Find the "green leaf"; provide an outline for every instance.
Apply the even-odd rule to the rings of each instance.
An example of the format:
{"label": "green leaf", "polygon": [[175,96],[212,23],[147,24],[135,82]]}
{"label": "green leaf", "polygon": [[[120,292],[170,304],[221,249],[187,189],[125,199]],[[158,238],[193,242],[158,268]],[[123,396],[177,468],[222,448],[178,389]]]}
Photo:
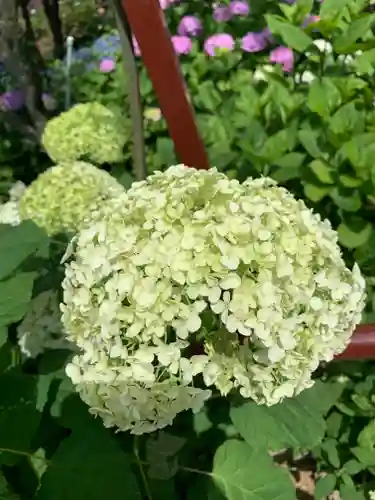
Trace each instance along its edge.
{"label": "green leaf", "polygon": [[333,175],[334,173],[333,169],[325,162],[321,160],[317,159],[310,163],[309,167],[314,173],[318,180],[324,184],[334,184],[335,180]]}
{"label": "green leaf", "polygon": [[317,500],[325,500],[328,496],[330,494],[334,491],[336,483],[336,476],[332,474],[328,474],[317,481],[314,494],[314,499]]}
{"label": "green leaf", "polygon": [[348,27],[346,31],[333,40],[333,47],[336,52],[345,52],[349,50],[356,41],[366,35],[371,28],[374,22],[375,16],[372,14],[365,14],[361,17],[351,22]]}
{"label": "green leaf", "polygon": [[356,490],[354,486],[350,486],[344,485],[340,487],[340,494],[341,500],[365,500],[365,497],[363,493]]}
{"label": "green leaf", "polygon": [[332,21],[345,11],[345,7],[354,2],[352,0],[326,0],[322,3],[319,14],[322,21]]}
{"label": "green leaf", "polygon": [[39,425],[41,415],[36,408],[36,399],[37,395],[36,384],[36,379],[30,375],[25,375],[12,371],[0,376],[0,448],[15,451],[10,453],[2,452],[0,455],[0,462],[11,466],[24,457],[16,452],[28,453],[30,450],[31,443]]}
{"label": "green leaf", "polygon": [[352,177],[347,175],[341,175],[340,174],[339,179],[341,183],[344,187],[353,188],[355,188],[361,186],[364,182],[364,180],[359,178]]}
{"label": "green leaf", "polygon": [[364,118],[363,114],[357,110],[354,102],[350,102],[340,107],[332,117],[329,124],[331,130],[336,134],[341,134],[349,132],[355,130],[357,124],[363,120]]}
{"label": "green leaf", "polygon": [[371,223],[365,223],[362,228],[357,232],[348,227],[348,225],[342,222],[337,229],[340,243],[347,248],[356,248],[360,246],[365,244],[369,239],[371,235],[372,231],[372,227]]}
{"label": "green leaf", "polygon": [[360,196],[359,196],[358,192],[354,191],[350,196],[345,196],[341,195],[339,190],[336,187],[330,195],[332,199],[338,207],[344,211],[351,212],[356,212],[360,209],[362,205],[362,201]]}
{"label": "green leaf", "polygon": [[329,463],[335,468],[339,468],[340,466],[340,460],[337,448],[337,442],[335,439],[329,438],[322,443],[321,448],[325,453],[327,456]]}
{"label": "green leaf", "polygon": [[41,249],[45,250],[49,243],[46,233],[39,227],[31,221],[27,220],[16,226],[5,226],[0,233],[0,281],[8,276],[22,264],[26,258],[34,254]]}
{"label": "green leaf", "polygon": [[311,156],[315,158],[320,158],[325,154],[321,150],[318,145],[318,141],[319,133],[310,129],[301,129],[298,134],[300,141],[302,145]]}
{"label": "green leaf", "polygon": [[357,74],[364,74],[373,75],[375,68],[375,48],[366,51],[356,57],[353,62]]}
{"label": "green leaf", "polygon": [[61,443],[59,447],[52,457],[51,462],[41,480],[41,486],[36,496],[36,500],[95,500],[112,499],[141,500],[142,496],[131,466],[131,457],[124,453],[109,432],[100,425],[92,425],[75,432]]}
{"label": "green leaf", "polygon": [[344,464],[343,469],[347,474],[351,475],[355,475],[357,474],[364,469],[364,465],[358,461],[353,459],[351,459]]}
{"label": "green leaf", "polygon": [[318,114],[323,118],[328,118],[333,110],[341,104],[341,96],[339,91],[330,78],[323,78],[322,80],[316,79],[310,84],[309,89],[307,104],[310,110]]}
{"label": "green leaf", "polygon": [[331,187],[322,186],[318,186],[311,184],[306,183],[303,187],[304,189],[305,196],[310,200],[314,202],[318,202],[320,201],[331,192]]}
{"label": "green leaf", "polygon": [[0,283],[0,326],[5,326],[18,321],[22,319],[26,312],[31,299],[34,280],[36,276],[35,273],[20,273],[9,279]]}
{"label": "green leaf", "polygon": [[302,153],[293,152],[287,154],[280,158],[275,161],[275,165],[279,168],[271,173],[271,177],[278,182],[285,182],[292,179],[300,177],[300,169],[306,157],[306,155]]}
{"label": "green leaf", "polygon": [[156,154],[157,166],[159,167],[167,165],[172,165],[176,163],[176,158],[173,141],[168,138],[157,138],[156,148],[157,150]]}
{"label": "green leaf", "polygon": [[149,477],[154,479],[165,480],[169,479],[175,475],[178,469],[178,459],[177,454],[186,443],[186,439],[161,431],[157,436],[151,437],[147,440],[146,447],[146,459],[149,464],[148,471]]}
{"label": "green leaf", "polygon": [[[212,477],[215,485],[225,496],[226,500],[276,500],[291,500],[296,499],[295,490],[287,471],[275,466],[266,451],[256,451],[245,443],[235,440],[229,440],[219,447],[215,455],[212,473]],[[213,486],[209,491],[208,500],[216,500],[218,497],[217,492]]]}
{"label": "green leaf", "polygon": [[290,48],[295,50],[299,52],[304,52],[312,44],[313,40],[300,28],[284,21],[283,19],[278,16],[272,15],[266,15],[265,17],[268,26],[272,34],[280,35],[284,43]]}
{"label": "green leaf", "polygon": [[8,328],[4,326],[0,326],[0,348],[7,342],[8,338]]}
{"label": "green leaf", "polygon": [[[322,439],[326,429],[323,415],[324,411],[318,404],[320,396],[324,402],[328,395],[329,387],[322,384],[316,384],[316,386],[303,392],[294,398],[284,400],[282,403],[268,407],[251,402],[244,403],[241,407],[231,407],[230,416],[237,431],[246,442],[255,449],[262,449],[275,451],[286,447],[309,448],[316,446]],[[333,396],[332,404],[336,401]]]}
{"label": "green leaf", "polygon": [[359,462],[363,464],[366,467],[374,467],[375,465],[375,448],[359,447],[361,446],[357,447],[351,448],[352,453],[355,455]]}

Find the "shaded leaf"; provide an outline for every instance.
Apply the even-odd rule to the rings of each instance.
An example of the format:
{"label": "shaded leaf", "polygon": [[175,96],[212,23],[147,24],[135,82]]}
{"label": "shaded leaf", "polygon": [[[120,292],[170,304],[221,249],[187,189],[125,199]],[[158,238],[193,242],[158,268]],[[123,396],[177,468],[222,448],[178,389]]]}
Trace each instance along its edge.
{"label": "shaded leaf", "polygon": [[[215,455],[212,473],[212,477],[215,485],[225,496],[226,500],[276,500],[292,500],[296,498],[295,489],[291,481],[288,471],[275,466],[271,458],[266,451],[256,451],[245,443],[237,440],[229,440],[219,447]],[[209,490],[208,495],[209,500],[215,500],[219,497],[213,485]]]}

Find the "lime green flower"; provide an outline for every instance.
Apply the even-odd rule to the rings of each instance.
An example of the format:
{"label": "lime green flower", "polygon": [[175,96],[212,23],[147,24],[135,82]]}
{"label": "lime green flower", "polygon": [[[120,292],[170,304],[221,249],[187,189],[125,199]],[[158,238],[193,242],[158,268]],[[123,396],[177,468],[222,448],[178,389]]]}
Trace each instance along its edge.
{"label": "lime green flower", "polygon": [[19,212],[22,220],[30,219],[43,228],[51,235],[59,233],[74,233],[82,228],[90,219],[90,214],[102,206],[113,197],[124,193],[124,188],[108,173],[94,166],[84,162],[73,162],[52,167],[43,173],[27,187],[19,203]]}
{"label": "lime green flower", "polygon": [[[114,426],[139,434],[169,425],[177,413],[186,409],[199,410],[209,396],[209,390],[198,389],[193,378],[200,373],[207,388],[214,386],[224,395],[234,389],[259,403],[272,405],[312,385],[312,373],[321,361],[328,361],[345,348],[364,308],[365,284],[357,265],[351,271],[345,266],[337,241],[337,235],[330,225],[270,179],[249,179],[242,184],[214,170],[200,171],[179,165],[153,175],[145,181],[133,184],[130,190],[96,213],[94,223],[79,234],[73,246],[74,259],[66,268],[62,321],[69,340],[82,351],[66,369],[82,398],[108,427]],[[202,353],[191,355],[197,342],[201,342]]]}
{"label": "lime green flower", "polygon": [[123,148],[128,137],[124,122],[109,109],[97,102],[77,104],[67,111],[50,120],[47,124],[42,137],[43,146],[53,161],[57,163],[79,160],[86,160],[95,164],[114,163],[123,160]]}

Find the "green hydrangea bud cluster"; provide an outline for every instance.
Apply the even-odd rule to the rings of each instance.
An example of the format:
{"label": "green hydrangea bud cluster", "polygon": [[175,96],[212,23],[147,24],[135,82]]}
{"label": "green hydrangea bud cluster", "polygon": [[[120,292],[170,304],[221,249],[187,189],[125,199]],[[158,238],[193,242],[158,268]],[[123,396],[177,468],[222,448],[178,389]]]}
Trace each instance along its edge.
{"label": "green hydrangea bud cluster", "polygon": [[113,197],[118,196],[125,192],[124,188],[108,173],[90,164],[76,161],[51,167],[40,175],[26,189],[19,203],[19,212],[22,220],[31,219],[38,225],[46,230],[49,235],[60,233],[75,233],[89,220],[91,211],[95,211]]}
{"label": "green hydrangea bud cluster", "polygon": [[[360,321],[365,299],[365,284],[357,265],[351,271],[345,266],[337,241],[337,235],[330,225],[269,178],[249,179],[243,183],[229,179],[215,169],[200,171],[179,165],[154,174],[145,181],[134,184],[129,191],[106,207],[93,225],[79,234],[72,250],[74,258],[67,266],[64,282],[63,324],[69,338],[81,351],[67,367],[67,372],[92,413],[101,416],[106,426],[141,434],[170,425],[177,413],[187,409],[199,410],[210,395],[210,387],[216,387],[224,396],[234,389],[259,403],[272,405],[313,385],[312,374],[321,361],[328,361],[344,350],[356,325]],[[196,378],[199,373],[206,387],[200,388]],[[191,348],[198,343],[202,346],[202,354]]]}
{"label": "green hydrangea bud cluster", "polygon": [[42,138],[42,143],[46,151],[52,160],[57,163],[79,160],[84,160],[95,164],[114,163],[123,160],[123,148],[128,138],[125,126],[120,117],[98,102],[77,104],[67,111],[52,119],[46,125]]}

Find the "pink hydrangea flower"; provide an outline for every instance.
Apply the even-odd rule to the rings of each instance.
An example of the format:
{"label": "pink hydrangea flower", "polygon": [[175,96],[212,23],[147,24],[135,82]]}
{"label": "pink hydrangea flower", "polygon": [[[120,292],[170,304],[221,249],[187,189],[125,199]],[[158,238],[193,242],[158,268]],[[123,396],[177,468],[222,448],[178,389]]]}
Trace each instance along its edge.
{"label": "pink hydrangea flower", "polygon": [[232,15],[245,16],[249,15],[249,6],[247,2],[245,1],[237,0],[233,0],[229,5],[229,10]]}
{"label": "pink hydrangea flower", "polygon": [[316,15],[311,15],[307,17],[302,25],[303,29],[304,28],[311,24],[316,23],[320,21],[320,16]]}
{"label": "pink hydrangea flower", "polygon": [[228,6],[221,4],[219,4],[214,7],[213,14],[213,19],[218,22],[225,22],[230,20],[233,16],[233,15]]}
{"label": "pink hydrangea flower", "polygon": [[242,38],[241,43],[241,47],[244,52],[248,52],[252,53],[261,51],[265,49],[268,43],[267,39],[262,32],[249,32]]}
{"label": "pink hydrangea flower", "polygon": [[0,109],[6,110],[17,111],[21,109],[24,105],[25,99],[24,92],[17,90],[15,91],[10,91],[3,93],[0,97]]}
{"label": "pink hydrangea flower", "polygon": [[136,56],[140,56],[141,54],[139,45],[134,35],[132,37],[132,41],[133,45],[134,53]]}
{"label": "pink hydrangea flower", "polygon": [[217,53],[217,51],[233,51],[235,44],[233,37],[229,34],[225,33],[213,35],[206,40],[204,44],[204,52],[210,56],[215,56]]}
{"label": "pink hydrangea flower", "polygon": [[291,72],[293,68],[294,62],[294,56],[293,52],[289,47],[280,46],[271,51],[270,56],[270,63],[282,64],[284,72]]}
{"label": "pink hydrangea flower", "polygon": [[198,36],[202,30],[202,24],[200,20],[196,17],[194,16],[184,16],[181,20],[177,30],[179,35],[184,36]]}
{"label": "pink hydrangea flower", "polygon": [[175,50],[177,54],[189,54],[192,48],[192,42],[190,38],[186,36],[176,35],[171,37],[171,40]]}
{"label": "pink hydrangea flower", "polygon": [[116,64],[114,60],[110,58],[105,58],[100,61],[99,69],[101,73],[109,73],[115,70]]}

